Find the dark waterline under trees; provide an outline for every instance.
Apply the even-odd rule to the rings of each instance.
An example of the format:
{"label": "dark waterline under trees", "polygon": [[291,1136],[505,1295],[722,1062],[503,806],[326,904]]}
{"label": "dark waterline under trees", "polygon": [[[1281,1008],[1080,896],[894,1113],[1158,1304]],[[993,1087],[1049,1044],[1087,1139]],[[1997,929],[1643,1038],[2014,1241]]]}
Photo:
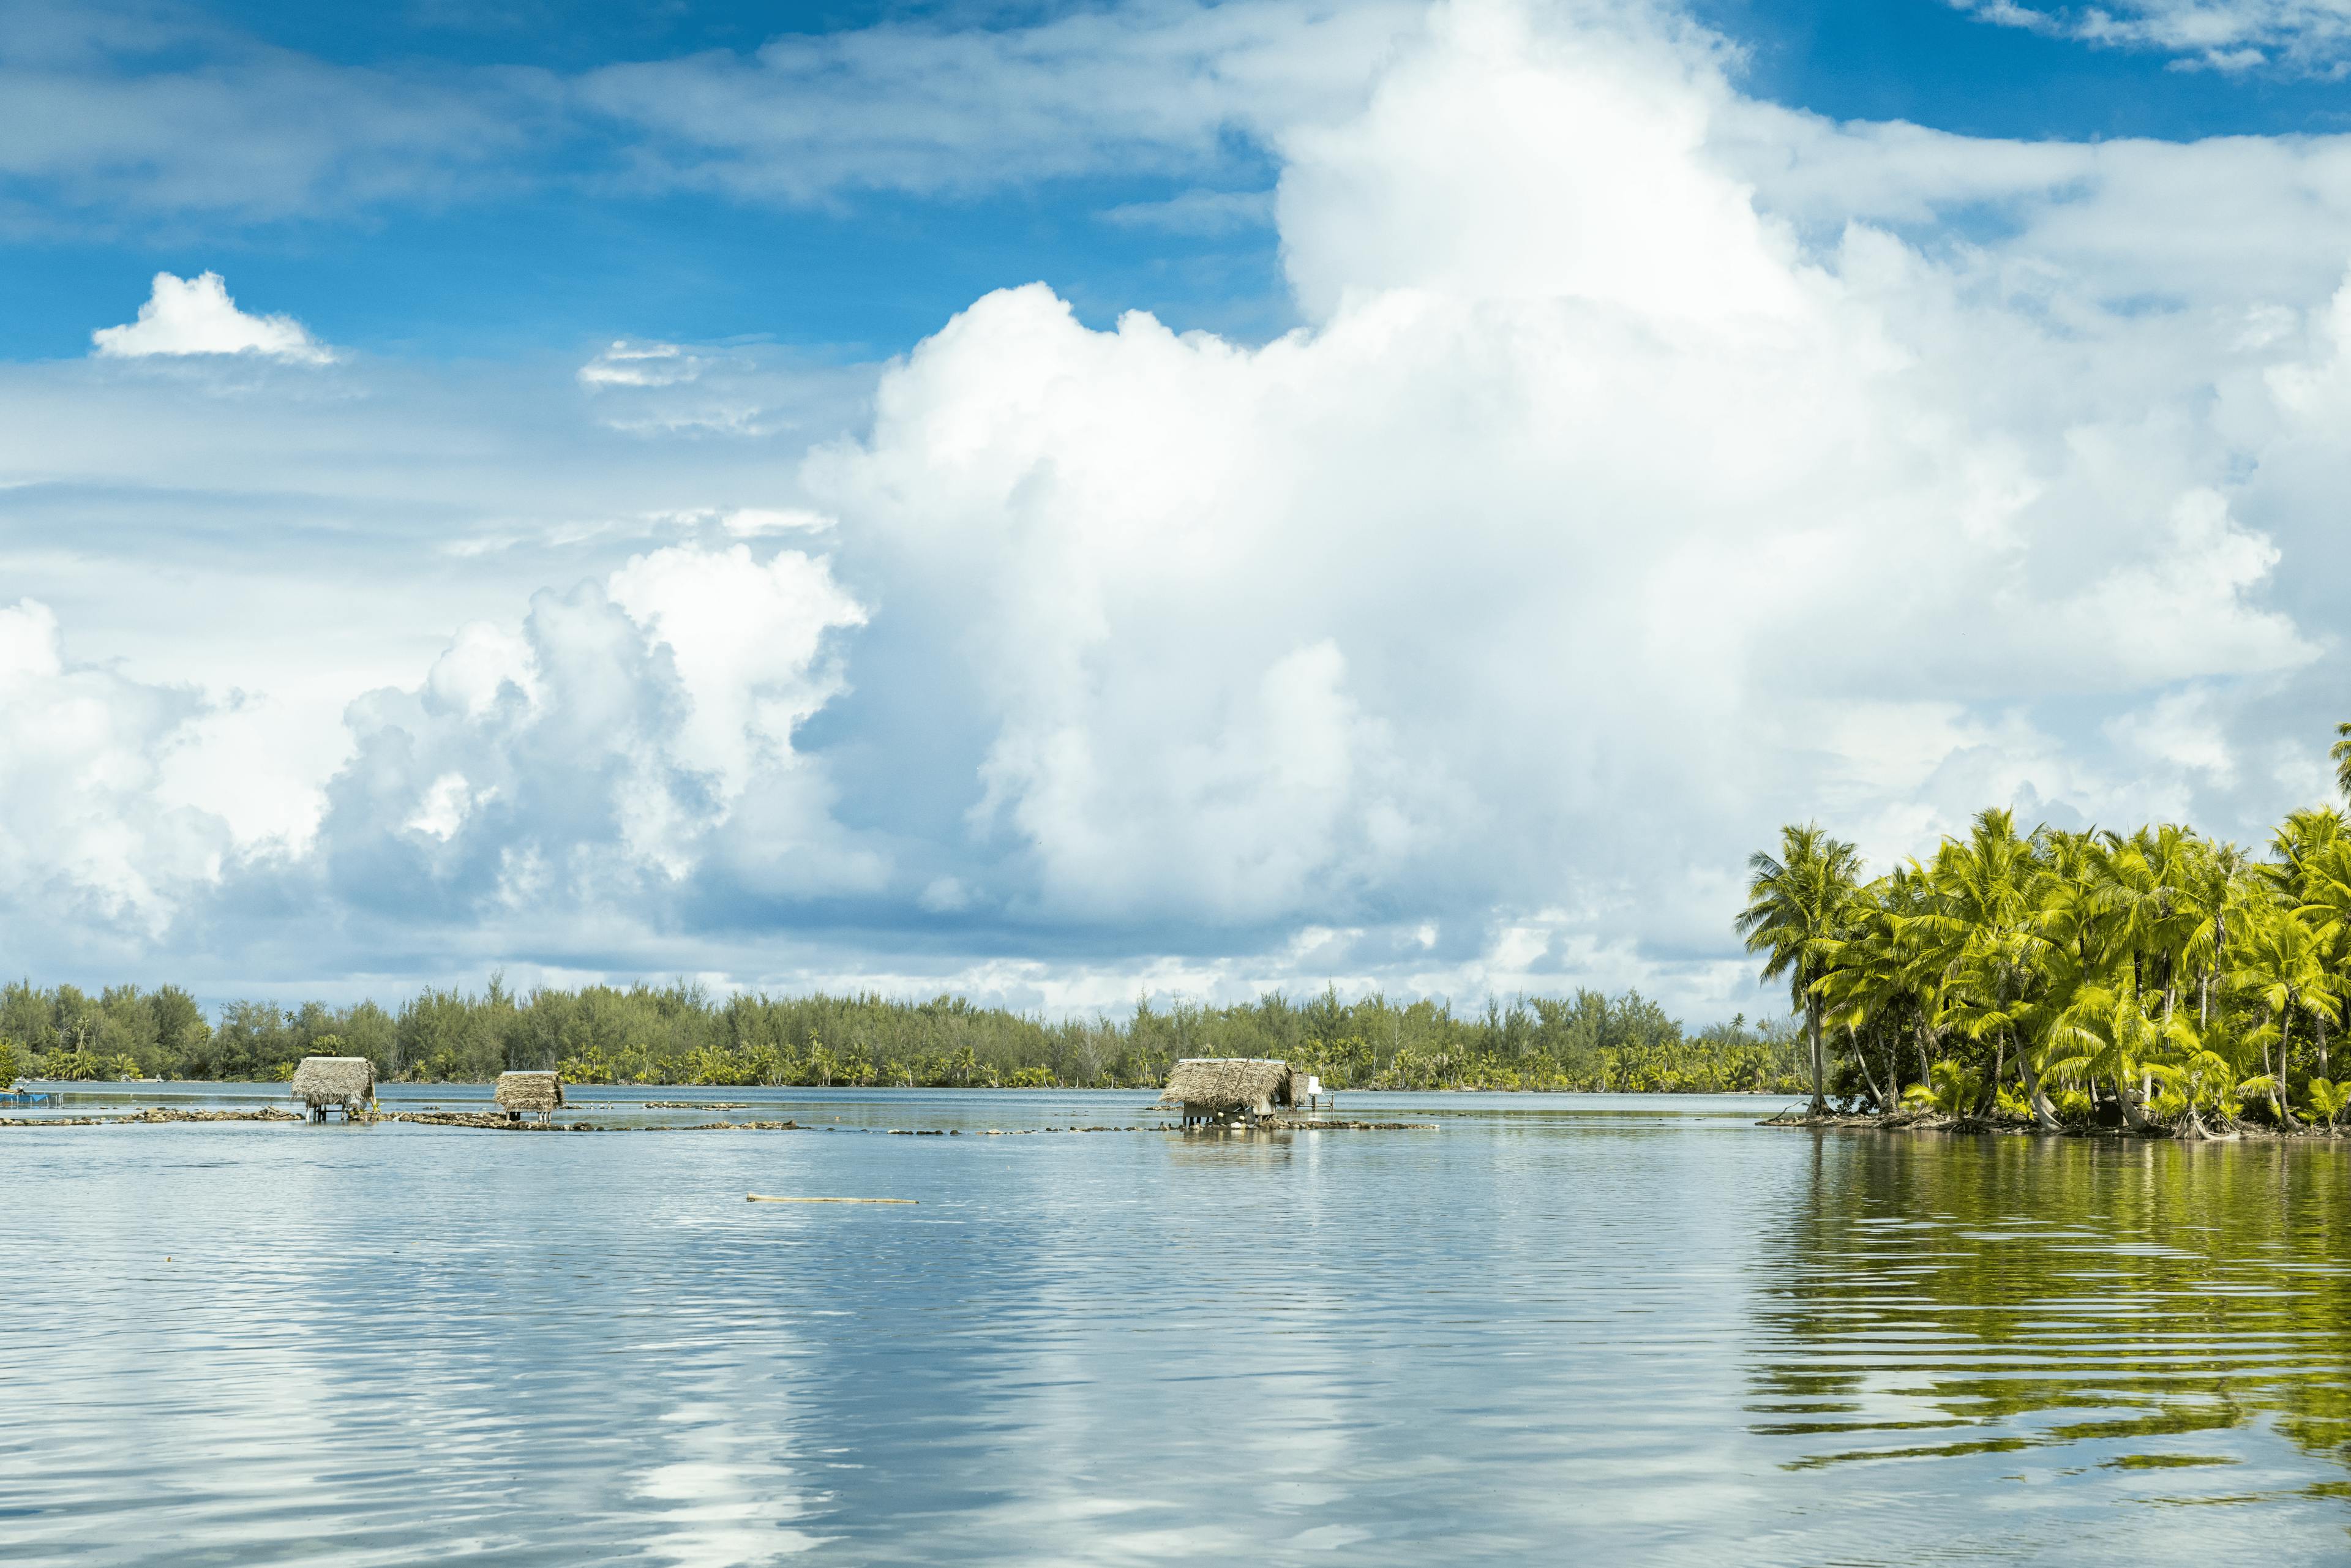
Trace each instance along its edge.
{"label": "dark waterline under trees", "polygon": [[57,1079],[282,1080],[306,1053],[366,1055],[386,1081],[486,1080],[509,1069],[559,1068],[574,1083],[1156,1088],[1181,1056],[1286,1057],[1333,1088],[1796,1092],[1802,1082],[1797,1032],[1785,1023],[1718,1025],[1693,1034],[1639,992],[1520,998],[1462,1013],[1441,1002],[1268,995],[1252,1003],[1218,1007],[1139,1003],[1127,1017],[1052,1021],[946,997],[916,1003],[878,997],[713,995],[696,984],[510,992],[496,976],[480,993],[427,989],[396,1007],[232,1002],[211,1019],[184,989],[111,987],[99,995],[17,982],[0,991],[0,1085],[15,1075]]}

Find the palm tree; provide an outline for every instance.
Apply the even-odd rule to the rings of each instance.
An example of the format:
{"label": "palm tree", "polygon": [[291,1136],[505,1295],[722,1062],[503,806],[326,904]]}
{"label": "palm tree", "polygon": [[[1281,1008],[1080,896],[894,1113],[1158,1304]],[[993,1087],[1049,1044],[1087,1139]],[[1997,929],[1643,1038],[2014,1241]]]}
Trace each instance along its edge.
{"label": "palm tree", "polygon": [[[2264,1023],[2248,1038],[2262,1048],[2263,1074],[2241,1087],[2266,1091],[2280,1126],[2295,1125],[2285,1094],[2291,1058],[2293,1023],[2297,1013],[2326,1018],[2336,1006],[2329,991],[2317,941],[2312,930],[2287,907],[2275,906],[2263,911],[2249,930],[2238,981],[2268,1012]],[[2270,1047],[2273,1040],[2279,1051],[2276,1064],[2270,1065]]]}
{"label": "palm tree", "polygon": [[2190,894],[2200,841],[2191,831],[2169,823],[2155,828],[2143,827],[2127,838],[2111,832],[2095,860],[2095,898],[2122,919],[2116,939],[2131,959],[2135,988],[2143,996],[2160,981],[2167,1020],[2176,1006],[2179,973],[2197,924]]}
{"label": "palm tree", "polygon": [[2230,946],[2232,925],[2247,907],[2254,888],[2250,883],[2252,862],[2243,848],[2234,843],[2206,844],[2190,867],[2186,898],[2194,920],[2182,953],[2198,975],[2199,1030],[2210,1027],[2212,981],[2220,977]]}
{"label": "palm tree", "polygon": [[1856,892],[1848,920],[1849,937],[1831,946],[1829,971],[1817,987],[1823,1002],[1856,1040],[1856,1052],[1864,1052],[1859,1038],[1865,1030],[1884,1049],[1889,1078],[1880,1103],[1888,1108],[1900,1080],[1894,1042],[1899,1030],[1907,1029],[1917,1057],[1917,1084],[1933,1091],[1934,1080],[1928,1046],[1939,1034],[1944,962],[1916,917],[1928,909],[1932,896],[1924,871],[1913,862]]}
{"label": "palm tree", "polygon": [[2038,831],[2031,841],[2018,836],[2011,811],[1990,809],[1977,815],[1966,843],[1947,840],[1938,852],[1928,875],[1935,893],[1933,911],[1918,922],[1944,954],[1945,1018],[1973,1038],[1993,1040],[1993,1066],[1987,1085],[1991,1103],[1996,1104],[2005,1073],[2006,1048],[2012,1042],[2035,1120],[2048,1129],[2058,1124],[2041,1085],[2035,1055],[2039,1041],[2022,1033],[2049,943],[2036,929],[2049,872],[2036,855],[2035,844],[2051,841]]}
{"label": "palm tree", "polygon": [[2347,799],[2351,800],[2351,721],[2337,724],[2336,731],[2338,738],[2330,749],[2330,757],[2335,766],[2338,789]]}
{"label": "palm tree", "polygon": [[2147,1085],[2158,1076],[2174,1082],[2181,1075],[2181,1063],[2195,1059],[2199,1047],[2186,1020],[2171,1017],[2158,1021],[2147,1016],[2137,995],[2127,988],[2117,991],[2092,984],[2080,988],[2051,1030],[2053,1043],[2068,1053],[2047,1063],[2049,1071],[2071,1079],[2104,1077],[2114,1083],[2125,1122],[2136,1132],[2153,1130],[2135,1079]]}
{"label": "palm tree", "polygon": [[1848,909],[1858,882],[1859,860],[1854,844],[1834,839],[1816,824],[1783,826],[1780,857],[1759,852],[1750,858],[1750,900],[1734,923],[1749,952],[1766,954],[1763,979],[1787,978],[1792,1002],[1805,1016],[1811,1051],[1812,1115],[1825,1113],[1825,1067],[1822,1033],[1824,1001],[1815,988],[1827,971],[1836,946],[1844,936]]}

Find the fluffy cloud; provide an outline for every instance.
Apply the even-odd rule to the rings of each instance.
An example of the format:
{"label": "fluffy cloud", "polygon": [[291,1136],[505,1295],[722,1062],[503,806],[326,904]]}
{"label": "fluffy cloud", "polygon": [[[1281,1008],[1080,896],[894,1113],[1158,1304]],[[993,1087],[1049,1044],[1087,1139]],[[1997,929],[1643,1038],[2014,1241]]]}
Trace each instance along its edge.
{"label": "fluffy cloud", "polygon": [[[349,434],[345,412],[271,405],[284,491],[370,472],[370,527],[270,535],[291,548],[377,550],[353,578],[397,612],[313,788],[314,819],[258,870],[225,862],[219,919],[253,921],[263,883],[420,971],[504,959],[560,971],[695,968],[742,980],[953,984],[1047,1006],[1324,979],[1441,991],[1639,980],[1698,1013],[1749,1003],[1725,928],[1742,858],[1787,819],[1821,815],[1882,858],[1919,851],[1990,802],[2069,825],[2184,815],[2243,837],[2325,782],[2314,761],[2342,680],[2338,497],[2351,482],[2351,153],[2334,141],[2026,147],[1794,115],[1741,96],[1718,42],[1647,6],[1541,9],[1469,0],[1360,25],[1270,6],[1072,18],[992,65],[1044,106],[1146,78],[1116,122],[1081,121],[1071,159],[1123,155],[1130,131],[1180,150],[1240,124],[1275,151],[1282,261],[1305,325],[1258,346],[1173,330],[1138,312],[1095,329],[1044,284],[988,294],[881,374],[867,422],[806,455],[773,413],[730,421],[730,400],[772,371],[744,350],[625,342],[460,417]],[[611,82],[612,111],[672,116],[658,153],[696,181],[793,195],[794,86],[865,96],[883,57],[851,40]],[[89,447],[80,482],[190,486],[217,444],[185,425],[163,455]],[[140,706],[170,691],[112,675],[126,789],[148,789],[178,732]],[[74,851],[38,862],[134,926],[157,894],[110,887],[105,857]],[[213,821],[197,810],[157,860],[203,887]],[[57,398],[142,395],[58,381],[22,403],[45,452]],[[858,153],[822,180],[914,181],[914,163]],[[905,131],[908,147],[950,138],[980,87]],[[817,434],[849,404],[759,396]],[[2210,192],[2232,221],[2182,225],[2179,191]],[[550,384],[590,438],[543,434]],[[904,69],[928,82],[954,50],[914,50]],[[1016,119],[999,145],[1050,140]]]}
{"label": "fluffy cloud", "polygon": [[100,357],[131,359],[162,356],[253,354],[294,363],[321,364],[332,361],[332,352],[317,342],[298,322],[284,315],[256,316],[241,311],[228,294],[222,275],[209,271],[185,280],[165,271],[155,276],[150,299],[140,308],[135,322],[93,331],[95,352]]}
{"label": "fluffy cloud", "polygon": [[554,907],[553,928],[612,917],[659,926],[703,877],[739,889],[808,896],[870,884],[876,863],[831,823],[830,787],[818,768],[792,748],[793,731],[840,690],[841,676],[830,643],[864,619],[822,560],[788,550],[761,562],[741,545],[719,552],[676,546],[635,558],[604,581],[538,595],[517,629],[478,623],[463,629],[418,687],[370,693],[349,714],[356,754],[329,786],[319,849],[338,897],[366,910],[459,923]]}
{"label": "fluffy cloud", "polygon": [[66,657],[55,614],[46,604],[26,601],[0,610],[0,897],[21,915],[10,932],[18,946],[52,952],[95,937],[103,951],[120,954],[138,941],[162,938],[187,896],[218,878],[231,841],[225,824],[208,814],[166,803],[162,785],[170,757],[203,706],[191,692],[146,685]]}
{"label": "fluffy cloud", "polygon": [[[2155,720],[2117,728],[2127,748],[2044,728],[2026,710],[2056,700],[2172,717],[2180,682],[2294,680],[2322,645],[2267,600],[2281,547],[2235,515],[2227,490],[2243,453],[2207,415],[2214,325],[2108,309],[2095,290],[2051,279],[2062,320],[1979,291],[1973,257],[1945,263],[1877,229],[1850,228],[1822,250],[1760,202],[1723,149],[1750,121],[1708,54],[1653,33],[1536,23],[1510,6],[1462,5],[1384,73],[1364,112],[1285,134],[1280,205],[1288,274],[1313,325],[1260,350],[1169,332],[1144,315],[1092,331],[1041,287],[983,299],[884,381],[870,440],[820,457],[810,478],[852,539],[887,553],[891,611],[937,627],[933,664],[961,670],[943,699],[987,716],[970,830],[1014,849],[993,880],[1018,915],[1265,929],[1334,924],[1356,934],[1320,960],[1383,970],[1407,920],[1497,944],[1540,912],[1646,953],[1713,941],[1731,889],[1680,869],[1732,866],[1782,819],[1839,807],[1881,853],[1920,849],[1987,801],[2022,800],[2075,821],[2196,804],[2217,744],[2148,746]],[[2076,323],[2088,325],[2128,374],[2088,364]],[[2247,435],[2274,441],[2278,410],[2241,408]],[[1456,947],[1457,962],[1516,974],[1529,966]]]}

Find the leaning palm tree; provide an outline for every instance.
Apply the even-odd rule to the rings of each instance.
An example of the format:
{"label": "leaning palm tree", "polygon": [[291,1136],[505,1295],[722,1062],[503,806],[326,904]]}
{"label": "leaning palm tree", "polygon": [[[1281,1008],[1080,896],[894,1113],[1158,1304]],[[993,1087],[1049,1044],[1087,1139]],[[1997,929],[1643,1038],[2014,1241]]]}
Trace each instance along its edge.
{"label": "leaning palm tree", "polygon": [[2338,738],[2330,749],[2330,757],[2335,766],[2338,789],[2347,799],[2351,800],[2351,722],[2344,722],[2337,725]]}
{"label": "leaning palm tree", "polygon": [[1812,1084],[1811,1114],[1819,1115],[1826,1111],[1824,1089],[1825,1068],[1822,1032],[1823,1000],[1816,989],[1844,932],[1849,906],[1858,883],[1859,861],[1855,845],[1831,837],[1816,824],[1784,826],[1779,858],[1760,851],[1750,858],[1749,901],[1734,924],[1750,952],[1766,954],[1763,979],[1787,978],[1793,1005],[1804,1014],[1810,1043]]}

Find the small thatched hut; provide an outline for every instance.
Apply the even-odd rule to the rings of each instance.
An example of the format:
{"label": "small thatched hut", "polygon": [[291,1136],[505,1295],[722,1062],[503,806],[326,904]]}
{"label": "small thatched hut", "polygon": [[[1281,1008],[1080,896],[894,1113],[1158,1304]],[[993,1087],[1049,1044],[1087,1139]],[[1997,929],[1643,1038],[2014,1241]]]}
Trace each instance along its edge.
{"label": "small thatched hut", "polygon": [[1302,1078],[1283,1061],[1266,1059],[1184,1059],[1176,1063],[1159,1104],[1181,1106],[1185,1124],[1229,1118],[1252,1122],[1273,1115],[1276,1110],[1297,1104]]}
{"label": "small thatched hut", "polygon": [[551,1071],[518,1071],[503,1072],[496,1082],[494,1101],[511,1121],[519,1121],[526,1113],[536,1113],[544,1120],[550,1120],[554,1112],[565,1103],[560,1074]]}
{"label": "small thatched hut", "polygon": [[301,1061],[289,1084],[291,1096],[305,1103],[313,1121],[325,1121],[329,1108],[340,1108],[348,1121],[364,1113],[375,1096],[373,1064],[367,1058],[309,1056]]}

